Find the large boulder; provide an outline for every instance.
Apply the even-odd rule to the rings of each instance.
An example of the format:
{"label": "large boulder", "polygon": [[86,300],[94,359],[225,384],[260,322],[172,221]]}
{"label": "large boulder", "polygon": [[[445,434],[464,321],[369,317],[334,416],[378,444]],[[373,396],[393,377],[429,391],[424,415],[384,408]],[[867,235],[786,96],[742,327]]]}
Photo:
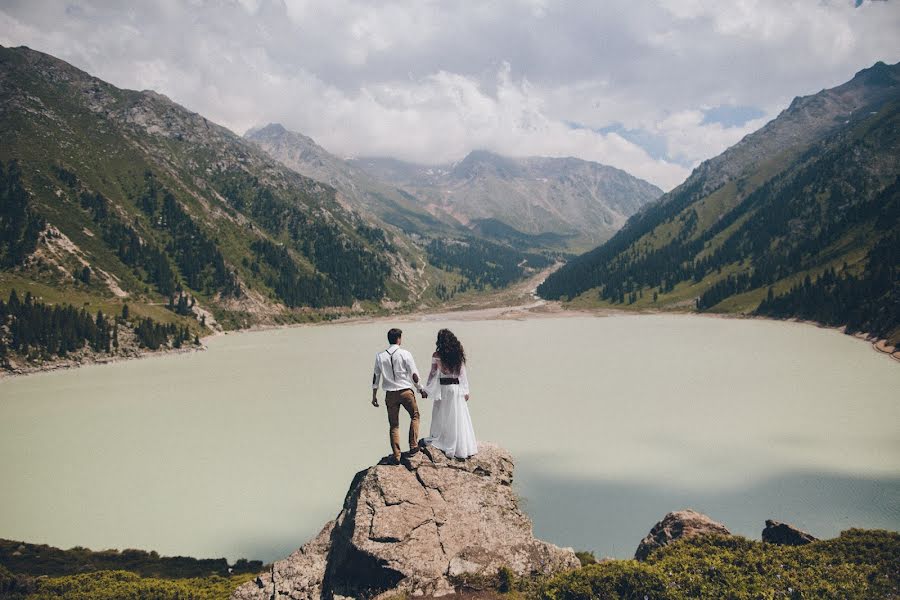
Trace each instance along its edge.
{"label": "large boulder", "polygon": [[381,463],[358,473],[353,480],[340,513],[316,538],[232,594],[234,600],[267,599],[273,596],[298,600],[330,599],[339,596],[359,598],[397,593],[439,595],[454,591],[454,581],[494,576],[502,565],[519,574],[547,574],[580,566],[572,549],[564,549],[533,538],[531,519],[519,508],[517,498],[511,487],[514,465],[509,453],[496,445],[479,443],[479,454],[467,460],[448,459],[442,452],[426,449],[406,459],[398,466]]}
{"label": "large boulder", "polygon": [[788,524],[772,520],[766,520],[765,524],[765,528],[762,532],[762,541],[768,543],[783,545],[804,545],[818,540],[817,538],[808,533],[794,527]]}
{"label": "large boulder", "polygon": [[635,553],[635,558],[642,561],[646,559],[652,551],[668,544],[678,539],[711,534],[730,535],[729,531],[725,526],[694,510],[687,509],[669,513],[659,522],[655,524],[648,534],[640,543]]}

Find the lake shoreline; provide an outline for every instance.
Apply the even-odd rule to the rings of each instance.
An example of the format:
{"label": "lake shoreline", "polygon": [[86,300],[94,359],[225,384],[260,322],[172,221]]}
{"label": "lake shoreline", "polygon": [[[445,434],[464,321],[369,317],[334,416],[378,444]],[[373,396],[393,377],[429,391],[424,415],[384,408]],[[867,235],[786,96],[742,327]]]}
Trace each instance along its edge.
{"label": "lake shoreline", "polygon": [[571,309],[563,307],[559,302],[539,299],[529,304],[482,308],[465,307],[437,312],[417,311],[392,315],[372,315],[341,318],[326,322],[273,325],[256,325],[245,329],[214,332],[201,338],[201,342],[221,336],[245,333],[319,326],[388,323],[410,323],[448,320],[464,322],[537,319],[567,317],[592,317],[673,315],[720,319],[752,320],[809,325],[821,329],[832,330],[854,338],[870,345],[874,351],[900,362],[900,347],[887,345],[887,340],[864,332],[848,333],[845,326],[830,326],[814,321],[795,318],[781,319],[757,315],[656,310],[626,310],[607,308],[585,308]]}
{"label": "lake shoreline", "polygon": [[67,358],[37,365],[30,365],[20,366],[13,370],[0,370],[0,383],[4,380],[60,371],[73,370],[89,366],[98,366],[171,355],[201,352],[208,350],[206,345],[202,344],[198,346],[153,350],[141,350],[125,355],[97,356],[89,354],[75,359]]}
{"label": "lake shoreline", "polygon": [[845,326],[835,327],[807,320],[793,318],[779,319],[757,315],[656,310],[626,310],[607,308],[564,308],[560,302],[540,299],[531,292],[531,302],[504,306],[482,306],[466,304],[437,311],[417,310],[389,315],[372,315],[350,316],[316,323],[264,324],[233,330],[220,330],[200,338],[201,345],[196,347],[147,351],[140,351],[135,354],[60,361],[41,365],[20,367],[15,371],[0,371],[0,383],[5,379],[78,368],[91,365],[103,365],[167,355],[198,352],[208,350],[207,341],[218,337],[238,334],[309,327],[381,323],[400,323],[433,322],[447,320],[470,322],[475,321],[520,320],[568,317],[593,317],[667,315],[680,315],[722,319],[760,320],[808,325],[839,332],[869,344],[875,352],[900,362],[900,348],[888,345],[886,339],[876,337],[864,332],[847,333]]}

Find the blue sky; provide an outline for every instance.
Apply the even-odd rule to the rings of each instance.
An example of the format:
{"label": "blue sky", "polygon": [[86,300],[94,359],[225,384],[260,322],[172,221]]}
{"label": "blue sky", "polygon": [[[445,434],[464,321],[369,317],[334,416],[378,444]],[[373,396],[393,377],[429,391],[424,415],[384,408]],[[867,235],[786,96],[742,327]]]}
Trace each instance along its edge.
{"label": "blue sky", "polygon": [[308,135],[339,156],[385,155],[429,164],[458,160],[475,148],[513,155],[575,156],[616,166],[668,189],[682,181],[698,163],[719,153],[778,114],[795,97],[838,85],[880,59],[891,64],[900,61],[900,11],[896,2],[841,0],[743,0],[735,3],[710,0],[633,0],[629,2],[579,2],[572,0],[479,0],[451,2],[432,0],[160,0],[152,2],[5,0],[0,6],[0,45],[24,45],[53,54],[122,88],[153,89],[239,133],[259,124],[277,122]]}

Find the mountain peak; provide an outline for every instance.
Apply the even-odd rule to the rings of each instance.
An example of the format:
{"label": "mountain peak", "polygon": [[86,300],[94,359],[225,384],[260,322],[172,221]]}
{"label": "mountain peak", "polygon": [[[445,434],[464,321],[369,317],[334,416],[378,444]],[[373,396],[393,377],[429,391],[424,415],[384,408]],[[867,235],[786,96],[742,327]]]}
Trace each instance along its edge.
{"label": "mountain peak", "polygon": [[247,138],[255,136],[262,136],[283,135],[289,132],[279,123],[270,123],[262,126],[256,126],[249,128],[243,136]]}
{"label": "mountain peak", "polygon": [[872,66],[857,72],[851,82],[858,83],[870,86],[889,87],[900,83],[900,63],[889,65],[882,61],[878,61]]}
{"label": "mountain peak", "polygon": [[474,177],[487,171],[504,178],[518,177],[521,173],[522,169],[515,159],[500,155],[487,150],[479,149],[470,152],[465,158],[455,165],[451,172],[451,176],[455,178],[466,179]]}

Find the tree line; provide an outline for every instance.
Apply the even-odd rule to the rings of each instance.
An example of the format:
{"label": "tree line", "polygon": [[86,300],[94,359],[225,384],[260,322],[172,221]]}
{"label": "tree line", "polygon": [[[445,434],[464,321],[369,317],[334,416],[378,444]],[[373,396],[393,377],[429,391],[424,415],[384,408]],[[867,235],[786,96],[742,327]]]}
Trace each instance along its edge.
{"label": "tree line", "polygon": [[183,290],[185,284],[194,290],[209,294],[220,293],[225,296],[239,296],[241,292],[237,276],[226,264],[216,245],[196,224],[171,193],[160,185],[151,171],[145,171],[144,187],[133,200],[164,240],[164,246],[160,246],[147,235],[143,236],[116,211],[114,204],[101,193],[89,189],[80,182],[76,175],[62,166],[56,165],[55,170],[57,178],[78,194],[79,203],[97,225],[104,240],[122,262],[132,268],[139,278],[155,287],[162,296],[170,297]]}
{"label": "tree line", "polygon": [[0,300],[0,360],[5,366],[8,362],[9,354],[14,353],[28,360],[48,360],[54,357],[63,357],[86,348],[100,354],[114,354],[119,350],[121,329],[132,329],[139,346],[153,350],[165,346],[180,347],[186,343],[199,344],[199,338],[185,326],[159,323],[149,318],[141,318],[131,322],[127,304],[123,306],[122,315],[110,316],[99,310],[94,314],[70,304],[52,305],[36,300],[29,291],[21,299],[16,290],[12,290],[7,301]]}
{"label": "tree line", "polygon": [[[594,287],[599,298],[614,303],[630,302],[647,290],[659,295],[672,291],[679,282],[699,282],[729,270],[697,298],[697,310],[710,310],[729,297],[759,288],[765,289],[786,278],[818,268],[827,256],[824,252],[850,235],[857,235],[855,244],[884,246],[879,240],[892,240],[900,223],[900,175],[885,166],[884,158],[894,152],[899,109],[896,104],[857,131],[841,133],[811,147],[795,160],[794,164],[747,194],[736,206],[700,231],[698,213],[690,205],[709,194],[702,176],[692,178],[662,202],[635,216],[608,243],[574,260],[548,278],[537,290],[544,298],[574,297]],[[882,250],[868,254],[865,274],[836,273],[799,288],[777,303],[770,302],[760,310],[782,314],[790,310],[797,316],[816,312],[816,303],[809,291],[856,285],[855,299],[834,310],[845,317],[857,310],[867,312],[868,317],[854,316],[855,322],[881,322],[886,316],[877,309],[883,285],[892,274],[882,263]],[[674,231],[673,237],[659,246],[655,238],[665,231]],[[744,183],[737,181],[738,194]]]}
{"label": "tree line", "polygon": [[830,268],[814,279],[807,275],[801,283],[795,284],[787,293],[776,295],[770,287],[766,298],[756,310],[757,314],[780,318],[796,317],[834,326],[846,325],[848,333],[866,332],[886,339],[900,324],[900,235],[895,231],[893,235],[882,238],[868,254],[864,271],[858,275],[848,272],[846,266],[840,271]]}
{"label": "tree line", "polygon": [[527,272],[528,268],[540,269],[550,265],[552,260],[538,253],[524,253],[507,246],[473,238],[463,240],[453,239],[432,239],[426,247],[429,262],[436,267],[462,275],[466,280],[451,289],[441,284],[437,289],[437,296],[449,298],[453,293],[465,291],[469,289],[483,290],[487,287],[501,288],[521,279]]}
{"label": "tree line", "polygon": [[272,282],[270,277],[267,283],[286,304],[295,306],[305,304],[312,306],[349,305],[355,299],[380,300],[386,292],[386,281],[390,273],[390,266],[384,255],[394,250],[381,230],[361,223],[354,226],[356,237],[343,232],[332,216],[318,209],[305,209],[301,202],[291,202],[276,195],[268,185],[248,173],[233,170],[216,174],[213,179],[218,190],[234,209],[250,215],[272,238],[285,240],[292,250],[309,261],[321,276],[300,276],[302,269],[287,250],[283,253],[272,248],[276,245],[266,239],[255,243],[254,252],[269,265],[289,272],[282,280],[280,275]]}
{"label": "tree line", "polygon": [[30,195],[22,185],[21,172],[17,161],[11,160],[4,166],[0,161],[0,268],[10,268],[20,265],[28,255],[36,249],[40,233],[46,225],[44,219],[33,210]]}
{"label": "tree line", "polygon": [[285,246],[274,243],[266,239],[261,238],[251,243],[251,248],[256,258],[250,265],[251,270],[261,276],[265,282],[288,307],[308,306],[318,308],[328,306],[349,305],[354,300],[347,287],[339,288],[329,279],[318,273],[300,269],[295,260]]}

